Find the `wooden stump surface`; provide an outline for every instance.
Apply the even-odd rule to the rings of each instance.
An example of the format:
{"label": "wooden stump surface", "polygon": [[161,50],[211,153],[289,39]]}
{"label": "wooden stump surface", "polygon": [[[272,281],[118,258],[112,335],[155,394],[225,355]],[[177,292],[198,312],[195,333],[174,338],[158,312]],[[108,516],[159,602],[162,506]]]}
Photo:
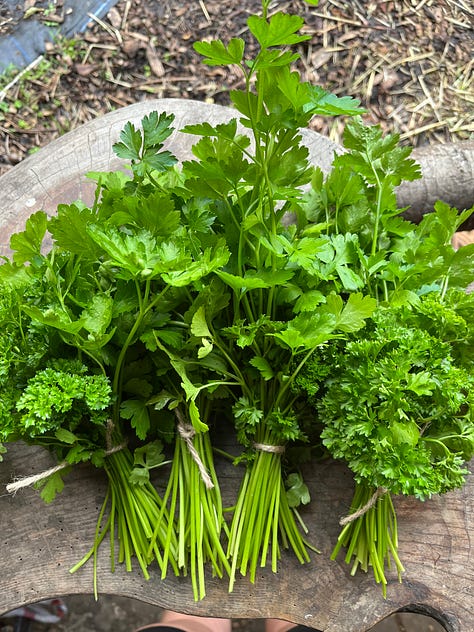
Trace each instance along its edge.
{"label": "wooden stump surface", "polygon": [[[311,505],[303,509],[302,515],[310,531],[308,538],[323,553],[313,554],[310,564],[300,565],[290,554],[284,553],[277,574],[263,568],[253,586],[246,577],[238,578],[233,594],[228,594],[226,581],[208,577],[208,594],[202,602],[193,602],[189,579],[170,576],[162,582],[156,569],[148,582],[143,579],[138,568],[129,574],[120,566],[111,574],[107,542],[99,551],[99,592],[126,596],[186,613],[235,618],[271,617],[286,619],[326,632],[364,632],[392,613],[403,609],[434,616],[451,632],[472,632],[474,628],[474,558],[471,540],[474,533],[474,477],[470,475],[463,489],[423,503],[407,498],[395,498],[395,504],[399,518],[400,556],[406,570],[403,583],[399,584],[394,573],[389,573],[388,597],[384,599],[372,576],[361,573],[352,578],[342,559],[330,562],[329,557],[339,532],[338,519],[347,513],[353,490],[351,474],[343,465],[329,461],[307,467],[303,472],[312,496]],[[92,592],[92,568],[91,563],[73,575],[68,571],[88,550],[93,540],[96,520],[105,494],[105,477],[91,466],[78,466],[68,478],[64,492],[47,507],[34,489],[25,489],[10,497],[4,486],[15,478],[40,472],[54,463],[44,450],[18,444],[10,447],[0,468],[0,516],[1,532],[0,577],[0,613],[43,598]],[[82,175],[89,170],[106,170],[119,167],[111,148],[125,122],[130,120],[138,124],[142,116],[152,110],[175,112],[177,129],[185,124],[205,120],[215,123],[229,120],[231,109],[189,101],[167,99],[140,103],[106,115],[53,142],[0,178],[0,252],[6,255],[10,233],[21,229],[28,215],[39,208],[53,213],[58,203],[81,199],[90,201],[94,186]],[[305,132],[305,139],[315,163],[328,170],[337,146],[314,132]],[[239,469],[217,460],[225,502],[232,504],[242,474]],[[188,157],[191,137],[176,132],[167,143],[180,159]]]}

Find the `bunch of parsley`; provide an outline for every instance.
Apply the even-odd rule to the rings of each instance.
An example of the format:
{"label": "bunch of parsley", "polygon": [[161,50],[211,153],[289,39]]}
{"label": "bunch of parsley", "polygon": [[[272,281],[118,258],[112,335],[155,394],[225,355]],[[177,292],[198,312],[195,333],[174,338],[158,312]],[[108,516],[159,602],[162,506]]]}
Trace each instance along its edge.
{"label": "bunch of parsley", "polygon": [[[4,442],[20,440],[47,447],[55,453],[59,461],[70,466],[87,460],[106,471],[110,488],[100,515],[94,546],[76,568],[93,555],[108,532],[114,560],[115,533],[118,537],[118,558],[131,571],[134,554],[147,578],[149,563],[158,562],[164,576],[170,563],[175,572],[187,572],[187,544],[179,541],[174,519],[149,479],[149,470],[163,464],[162,441],[173,437],[174,417],[157,409],[165,383],[176,383],[176,370],[184,382],[186,370],[168,349],[183,353],[187,337],[194,338],[192,319],[188,323],[185,316],[192,310],[200,280],[227,262],[229,255],[223,239],[209,233],[205,203],[190,204],[174,193],[174,156],[161,148],[171,131],[172,115],[153,113],[143,119],[141,131],[128,124],[114,150],[131,158],[132,178],[122,173],[90,174],[98,182],[95,205],[89,209],[80,202],[59,206],[57,215],[49,219],[42,211],[29,217],[25,230],[11,237],[12,257],[0,267],[2,291],[1,378],[2,388],[1,437]],[[174,406],[182,407],[184,416],[203,429],[196,401],[199,391],[188,381],[174,393]],[[49,478],[41,494],[49,502],[62,487],[64,471],[59,471]],[[214,521],[213,536],[215,545],[220,525]],[[205,238],[200,240],[199,221],[204,228]]]}
{"label": "bunch of parsley", "polygon": [[[247,466],[235,506],[230,529],[228,551],[231,567],[230,590],[237,571],[255,581],[256,569],[270,558],[272,570],[276,571],[281,547],[292,548],[300,562],[309,561],[308,546],[299,530],[282,471],[282,456],[288,443],[306,440],[301,421],[306,402],[291,389],[294,379],[316,349],[328,341],[359,329],[375,307],[375,300],[354,289],[348,260],[340,257],[339,251],[350,247],[342,234],[339,240],[319,235],[319,229],[305,214],[302,189],[315,174],[299,131],[316,115],[353,115],[361,112],[357,101],[348,97],[338,98],[304,81],[290,66],[299,56],[289,48],[309,38],[299,33],[304,21],[300,17],[279,12],[268,17],[268,2],[264,1],[262,16],[251,16],[247,24],[259,47],[255,58],[246,59],[244,41],[235,37],[226,45],[219,40],[194,45],[208,65],[236,66],[245,78],[245,89],[230,92],[230,97],[240,116],[239,122],[248,133],[240,134],[236,120],[214,127],[208,124],[188,126],[184,131],[203,137],[192,149],[197,159],[184,164],[185,188],[202,197],[212,199],[216,220],[213,228],[224,236],[231,255],[227,264],[215,273],[218,296],[229,296],[218,312],[212,303],[206,310],[208,348],[215,350],[235,385],[231,389],[233,419]],[[289,224],[288,213],[306,220]]]}
{"label": "bunch of parsley", "polygon": [[[466,216],[442,204],[417,227],[401,218],[394,190],[401,180],[419,178],[419,170],[395,136],[383,137],[378,127],[366,127],[356,118],[345,130],[345,154],[336,157],[328,177],[310,163],[300,132],[314,116],[356,116],[362,112],[356,99],[335,96],[304,81],[291,66],[299,56],[290,49],[306,40],[300,16],[268,12],[269,0],[262,0],[262,15],[248,18],[248,27],[257,44],[257,55],[248,59],[242,38],[195,44],[207,64],[236,66],[245,78],[245,88],[229,94],[239,116],[222,125],[189,125],[181,131],[201,137],[193,147],[194,158],[179,166],[163,145],[172,132],[173,115],[153,113],[143,118],[140,129],[127,122],[113,151],[130,163],[130,173],[89,173],[98,185],[91,209],[80,202],[59,206],[56,217],[33,213],[22,232],[11,237],[12,257],[0,265],[0,386],[0,441],[22,440],[49,448],[68,467],[87,460],[105,471],[109,483],[92,548],[74,570],[93,557],[105,536],[130,570],[134,554],[147,578],[149,564],[191,577],[195,599],[205,597],[205,565],[218,577],[228,576],[231,591],[238,571],[255,581],[257,567],[268,562],[276,572],[282,548],[291,548],[302,564],[313,547],[305,540],[296,506],[310,497],[298,472],[291,471],[285,449],[317,437],[335,457],[345,459],[357,478],[354,511],[364,506],[376,489],[384,490],[379,502],[344,529],[335,552],[345,543],[359,566],[373,565],[377,580],[385,582],[384,565],[391,555],[401,569],[396,552],[396,517],[389,492],[414,494],[420,498],[461,485],[473,444],[471,399],[465,387],[472,379],[472,301],[461,290],[470,280],[474,249],[452,250],[450,237]],[[209,431],[225,422],[234,424],[245,470],[229,524],[225,521]],[[151,482],[150,471],[165,464],[166,444],[172,444],[171,462],[163,496]],[[41,494],[48,501],[63,487],[62,471],[49,478]]]}
{"label": "bunch of parsley", "polygon": [[376,581],[381,583],[386,595],[385,569],[394,561],[400,578],[403,567],[398,555],[397,522],[391,494],[409,494],[422,500],[462,486],[468,471],[464,465],[474,455],[474,420],[472,388],[474,378],[473,347],[473,318],[474,297],[464,290],[473,279],[474,245],[455,250],[451,244],[453,235],[474,209],[460,213],[441,202],[417,226],[405,220],[396,204],[395,188],[403,178],[416,178],[419,167],[409,158],[410,149],[399,147],[397,135],[383,137],[378,127],[367,128],[357,120],[347,126],[345,133],[346,153],[335,158],[332,173],[325,178],[317,171],[306,199],[308,216],[322,227],[322,232],[337,240],[344,236],[350,247],[343,252],[350,264],[353,286],[377,299],[377,308],[365,326],[343,343],[338,341],[315,354],[298,377],[296,390],[301,389],[311,400],[322,428],[321,439],[333,457],[344,460],[355,475],[356,486],[350,516],[346,519],[333,554],[334,559],[343,545],[347,547],[346,562],[353,562],[352,572],[372,566]]}

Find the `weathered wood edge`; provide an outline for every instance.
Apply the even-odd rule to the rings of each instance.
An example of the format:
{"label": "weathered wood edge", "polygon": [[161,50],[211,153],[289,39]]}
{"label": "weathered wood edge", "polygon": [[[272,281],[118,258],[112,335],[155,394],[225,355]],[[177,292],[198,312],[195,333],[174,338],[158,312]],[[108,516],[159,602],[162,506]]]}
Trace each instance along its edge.
{"label": "weathered wood edge", "polygon": [[[422,503],[406,498],[395,498],[400,534],[400,555],[406,569],[403,582],[399,584],[394,573],[389,573],[388,598],[384,599],[370,574],[361,573],[352,578],[342,559],[333,562],[328,559],[339,532],[338,519],[347,512],[352,492],[351,473],[341,464],[330,461],[304,468],[303,474],[311,492],[312,503],[301,512],[309,530],[308,539],[322,551],[321,555],[312,554],[310,564],[300,565],[290,553],[284,552],[277,575],[263,569],[253,586],[246,578],[238,578],[234,592],[228,595],[226,581],[208,577],[208,594],[202,602],[193,602],[189,579],[170,576],[163,582],[157,570],[152,570],[152,578],[145,582],[137,566],[131,574],[121,566],[111,573],[108,545],[104,542],[99,555],[99,592],[127,596],[159,606],[194,614],[239,618],[270,617],[286,619],[327,632],[364,632],[384,618],[401,609],[428,613],[443,623],[449,632],[470,632],[474,627],[474,575],[470,537],[474,527],[474,477],[470,476],[464,489]],[[62,595],[92,593],[92,563],[73,575],[67,571],[88,551],[93,539],[96,519],[105,494],[105,480],[102,473],[84,465],[68,476],[65,491],[50,505],[44,505],[36,490],[26,489],[13,496],[0,495],[0,514],[2,522],[2,553],[0,559],[0,612],[40,599]],[[13,477],[36,473],[51,465],[52,459],[45,451],[19,444],[10,447],[0,471],[1,490]],[[231,505],[242,473],[218,458],[217,465],[225,503]]]}

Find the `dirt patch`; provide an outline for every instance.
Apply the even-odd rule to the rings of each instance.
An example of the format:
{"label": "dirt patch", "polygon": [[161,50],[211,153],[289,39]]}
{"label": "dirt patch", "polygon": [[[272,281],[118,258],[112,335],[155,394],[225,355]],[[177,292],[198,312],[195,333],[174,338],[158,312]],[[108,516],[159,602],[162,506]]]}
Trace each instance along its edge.
{"label": "dirt patch", "polygon": [[[248,15],[259,10],[260,0],[200,0],[183,6],[182,0],[120,0],[103,20],[94,19],[85,34],[75,40],[49,45],[43,57],[19,79],[17,70],[0,82],[0,157],[0,174],[58,136],[108,111],[150,98],[178,97],[228,104],[227,90],[241,86],[241,77],[232,71],[203,65],[192,47],[194,41],[206,38],[248,37],[246,22]],[[322,0],[317,8],[308,5],[302,0],[278,0],[273,5],[273,10],[296,12],[306,19],[305,31],[312,36],[299,50],[301,57],[298,67],[304,79],[324,86],[339,95],[347,94],[360,98],[367,109],[366,121],[381,124],[385,130],[400,132],[403,142],[413,145],[467,139],[473,136],[474,68],[472,45],[474,34],[474,9],[468,0]],[[342,137],[343,120],[316,119],[311,127],[337,141]],[[17,12],[3,19],[3,29],[12,29],[24,14]],[[41,9],[44,3],[31,0],[25,4]],[[39,11],[27,19],[45,19],[44,12]],[[54,15],[61,15],[61,4],[58,0]]]}

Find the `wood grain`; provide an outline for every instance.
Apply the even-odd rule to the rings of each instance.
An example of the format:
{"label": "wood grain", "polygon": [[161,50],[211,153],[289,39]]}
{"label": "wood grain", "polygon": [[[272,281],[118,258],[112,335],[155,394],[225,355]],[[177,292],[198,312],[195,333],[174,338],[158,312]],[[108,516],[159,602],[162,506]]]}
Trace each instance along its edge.
{"label": "wood grain", "polygon": [[[474,628],[474,570],[471,537],[474,532],[474,477],[470,476],[464,489],[422,503],[408,498],[395,498],[400,534],[400,555],[406,569],[402,585],[398,583],[395,573],[389,573],[388,596],[385,600],[370,574],[361,573],[352,578],[342,559],[330,561],[329,556],[339,531],[338,519],[347,512],[353,488],[351,474],[342,464],[330,461],[304,468],[303,474],[311,492],[312,504],[301,512],[309,530],[309,540],[322,551],[320,555],[312,554],[310,563],[301,566],[290,553],[284,553],[277,574],[262,569],[253,585],[244,577],[238,578],[233,594],[228,594],[225,580],[208,578],[206,599],[196,604],[193,600],[190,583],[186,578],[169,577],[162,582],[157,568],[149,581],[144,581],[137,566],[130,574],[120,565],[112,574],[107,543],[101,548],[99,558],[99,592],[132,597],[155,605],[193,614],[237,618],[270,617],[286,619],[327,632],[364,632],[391,613],[404,609],[434,616],[451,632],[471,632]],[[92,564],[73,574],[67,572],[88,550],[93,540],[96,519],[104,496],[106,483],[102,473],[89,466],[82,466],[68,476],[65,491],[50,505],[44,505],[36,491],[31,489],[22,490],[14,496],[3,494],[0,498],[1,533],[0,580],[0,612],[48,597],[92,592]],[[51,456],[42,450],[17,444],[10,447],[0,471],[1,489],[15,476],[30,475],[52,465]],[[216,458],[225,504],[232,504],[240,479],[241,471]]]}
{"label": "wood grain", "polygon": [[[187,613],[235,618],[268,617],[282,618],[326,632],[364,632],[391,613],[404,609],[434,616],[451,632],[472,632],[474,628],[474,564],[471,538],[474,533],[474,478],[470,476],[464,489],[422,504],[410,499],[396,499],[400,531],[400,554],[406,569],[402,585],[397,582],[395,574],[389,578],[388,596],[385,600],[369,575],[359,574],[353,579],[343,561],[330,562],[329,556],[338,534],[338,517],[347,513],[352,493],[351,473],[344,466],[330,461],[307,468],[304,473],[314,501],[302,513],[310,531],[310,539],[323,553],[302,566],[289,554],[284,554],[277,575],[263,569],[254,585],[245,578],[239,578],[233,593],[228,595],[226,582],[208,577],[208,597],[202,602],[194,603],[189,580],[171,577],[162,582],[154,569],[150,581],[143,580],[137,568],[130,574],[121,567],[111,574],[107,546],[100,549],[100,592],[125,596]],[[90,564],[72,576],[68,571],[88,550],[93,540],[95,521],[105,493],[105,481],[101,473],[88,466],[79,467],[69,476],[65,492],[50,506],[44,505],[36,491],[27,488],[12,497],[5,492],[5,485],[15,477],[33,474],[53,465],[47,452],[18,444],[10,448],[0,468],[0,518],[2,547],[0,557],[0,613],[21,605],[49,597],[92,592],[92,568]],[[82,199],[90,202],[94,186],[83,175],[89,170],[105,170],[119,168],[110,146],[127,120],[138,123],[142,116],[152,110],[175,112],[177,126],[204,120],[216,123],[228,120],[232,113],[231,109],[190,101],[168,99],[139,103],[104,116],[53,142],[0,178],[0,254],[8,253],[9,234],[22,228],[28,215],[39,207],[53,214],[58,203]],[[313,132],[304,132],[313,162],[328,171],[334,152],[341,150],[329,140]],[[232,504],[241,472],[221,462],[218,466],[227,503]],[[175,132],[168,143],[180,160],[188,157],[191,137]]]}

